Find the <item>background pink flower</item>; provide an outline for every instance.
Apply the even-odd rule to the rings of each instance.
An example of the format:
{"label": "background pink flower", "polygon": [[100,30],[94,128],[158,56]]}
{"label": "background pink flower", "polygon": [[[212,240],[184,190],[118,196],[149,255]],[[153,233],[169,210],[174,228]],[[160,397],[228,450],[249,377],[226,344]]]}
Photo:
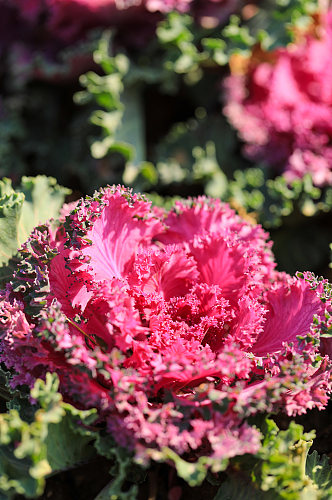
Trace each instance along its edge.
{"label": "background pink flower", "polygon": [[245,143],[244,152],[251,159],[272,166],[277,173],[284,172],[288,180],[302,178],[306,173],[310,173],[316,186],[332,185],[332,68],[330,62],[332,47],[332,10],[323,18],[322,25],[316,27],[315,34],[308,34],[296,43],[273,52],[265,62],[257,62],[254,57],[245,75],[233,75],[227,79],[225,85],[226,91],[224,111],[232,124],[239,132],[241,138]]}

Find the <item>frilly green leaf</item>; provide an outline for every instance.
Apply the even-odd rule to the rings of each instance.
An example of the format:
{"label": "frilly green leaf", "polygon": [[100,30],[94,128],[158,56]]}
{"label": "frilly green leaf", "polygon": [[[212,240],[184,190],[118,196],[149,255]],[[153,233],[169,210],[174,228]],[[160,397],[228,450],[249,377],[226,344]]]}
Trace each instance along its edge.
{"label": "frilly green leaf", "polygon": [[13,192],[8,194],[9,181],[5,179],[5,182],[0,181],[0,191],[3,187],[0,200],[0,265],[7,264],[12,257],[16,254],[19,247],[22,242],[21,239],[19,226],[22,214],[22,210],[24,201],[24,197],[23,193],[17,193]]}
{"label": "frilly green leaf", "polygon": [[45,382],[38,379],[30,394],[36,400],[34,418],[30,423],[23,420],[17,409],[11,409],[8,413],[0,415],[0,493],[7,498],[13,498],[17,493],[29,498],[34,498],[42,493],[45,483],[45,478],[52,473],[67,469],[90,459],[96,453],[91,443],[94,439],[94,433],[87,428],[95,418],[95,410],[81,411],[62,401],[62,396],[57,392],[59,384],[57,375],[48,373]]}
{"label": "frilly green leaf", "polygon": [[307,458],[305,471],[307,476],[311,478],[315,485],[319,488],[321,496],[319,498],[326,500],[332,498],[332,470],[329,461],[328,457],[324,454],[321,458],[318,454],[316,450],[314,450],[313,453],[309,454]]}
{"label": "frilly green leaf", "polygon": [[10,180],[5,178],[0,181],[0,284],[6,282],[19,260],[17,256],[18,249],[27,239],[33,228],[51,218],[57,218],[65,197],[71,191],[58,185],[53,177],[40,176],[35,177],[23,177],[20,186],[14,191]]}
{"label": "frilly green leaf", "polygon": [[21,184],[17,190],[25,196],[19,228],[19,239],[21,244],[25,241],[33,228],[43,223],[52,218],[57,219],[66,195],[70,194],[70,190],[57,184],[56,179],[40,175],[35,177],[22,177]]}
{"label": "frilly green leaf", "polygon": [[99,455],[105,456],[113,461],[114,464],[109,471],[113,478],[97,496],[94,500],[107,500],[111,499],[118,500],[136,500],[138,490],[137,485],[133,484],[125,492],[123,487],[125,482],[130,481],[139,482],[139,476],[144,476],[144,470],[140,467],[134,464],[132,454],[123,448],[118,447],[111,436],[102,432],[101,432],[96,436],[95,447]]}
{"label": "frilly green leaf", "polygon": [[240,478],[233,476],[226,480],[219,489],[217,494],[213,500],[276,500],[281,497],[279,497],[273,492],[267,492],[257,489],[253,483],[247,482]]}
{"label": "frilly green leaf", "polygon": [[214,500],[249,500],[253,498],[259,500],[318,500],[330,498],[332,476],[327,458],[320,459],[316,452],[308,456],[308,451],[311,446],[315,432],[304,433],[302,426],[292,422],[286,430],[280,430],[275,422],[269,417],[257,424],[263,435],[262,446],[255,456],[236,457],[230,461],[230,466],[226,471],[227,477],[222,483]]}

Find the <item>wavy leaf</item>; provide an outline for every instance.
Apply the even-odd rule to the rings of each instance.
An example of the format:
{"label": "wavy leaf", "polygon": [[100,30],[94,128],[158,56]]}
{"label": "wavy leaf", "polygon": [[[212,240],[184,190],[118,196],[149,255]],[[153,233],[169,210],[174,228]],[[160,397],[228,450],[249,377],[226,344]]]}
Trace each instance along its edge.
{"label": "wavy leaf", "polygon": [[20,187],[15,191],[9,179],[5,178],[0,181],[0,286],[4,285],[15,269],[19,261],[18,250],[22,244],[28,237],[33,228],[40,224],[44,223],[51,218],[57,218],[65,197],[71,191],[57,184],[55,179],[51,177],[41,176],[35,177],[23,177]]}
{"label": "wavy leaf", "polygon": [[86,427],[95,419],[95,410],[81,411],[62,401],[62,396],[57,392],[59,384],[57,375],[48,373],[45,382],[39,379],[31,391],[31,397],[36,400],[34,419],[30,422],[23,420],[17,409],[11,409],[8,413],[0,415],[0,493],[6,498],[13,498],[17,493],[29,498],[34,498],[42,493],[45,483],[45,479],[49,474],[75,466],[90,459],[95,453],[94,448],[90,445],[96,435]]}

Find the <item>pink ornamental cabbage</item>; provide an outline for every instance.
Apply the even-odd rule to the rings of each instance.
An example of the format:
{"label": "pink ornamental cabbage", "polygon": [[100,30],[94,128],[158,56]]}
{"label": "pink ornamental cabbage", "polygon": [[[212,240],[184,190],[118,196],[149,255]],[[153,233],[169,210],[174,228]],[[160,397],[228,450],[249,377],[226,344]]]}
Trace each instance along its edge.
{"label": "pink ornamental cabbage", "polygon": [[24,260],[5,291],[1,292],[0,314],[1,362],[11,371],[11,386],[31,385],[48,371],[58,373],[63,398],[81,408],[96,407],[101,420],[119,444],[133,450],[139,459],[158,458],[165,447],[192,461],[203,455],[208,457],[216,470],[222,459],[245,453],[256,453],[260,444],[260,434],[245,419],[260,412],[284,411],[289,415],[300,414],[313,407],[324,408],[331,390],[331,341],[326,338],[320,346],[319,336],[329,327],[331,304],[327,283],[315,280],[309,273],[298,279],[276,271],[268,236],[260,226],[254,226],[243,220],[226,204],[204,197],[176,203],[170,212],[152,209],[149,202],[121,187],[103,189],[94,196],[64,210],[71,211],[55,233],[46,226],[35,229],[21,251]]}
{"label": "pink ornamental cabbage", "polygon": [[314,182],[317,186],[332,185],[332,67],[331,63],[332,41],[332,10],[326,16],[317,36],[308,33],[299,43],[277,50],[270,55],[268,61],[258,62],[253,58],[246,75],[235,74],[226,79],[226,103],[224,110],[231,123],[239,132],[241,138],[245,143],[244,153],[253,161],[261,161],[274,167],[278,173],[284,172],[289,181],[302,177],[307,173],[311,174]]}

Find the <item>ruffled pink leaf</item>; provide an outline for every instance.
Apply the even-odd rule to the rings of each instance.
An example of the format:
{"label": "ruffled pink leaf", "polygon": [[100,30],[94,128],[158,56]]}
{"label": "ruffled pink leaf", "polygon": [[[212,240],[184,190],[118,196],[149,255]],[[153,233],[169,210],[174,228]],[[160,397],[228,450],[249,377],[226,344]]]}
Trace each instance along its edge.
{"label": "ruffled pink leaf", "polygon": [[264,330],[260,333],[256,342],[252,348],[255,355],[260,356],[264,356],[279,351],[285,342],[298,344],[297,336],[304,336],[310,332],[314,315],[317,315],[320,319],[324,317],[325,306],[324,305],[315,291],[310,289],[310,285],[302,280],[290,280],[289,284],[283,283],[277,284],[266,293],[266,304],[268,308]]}

